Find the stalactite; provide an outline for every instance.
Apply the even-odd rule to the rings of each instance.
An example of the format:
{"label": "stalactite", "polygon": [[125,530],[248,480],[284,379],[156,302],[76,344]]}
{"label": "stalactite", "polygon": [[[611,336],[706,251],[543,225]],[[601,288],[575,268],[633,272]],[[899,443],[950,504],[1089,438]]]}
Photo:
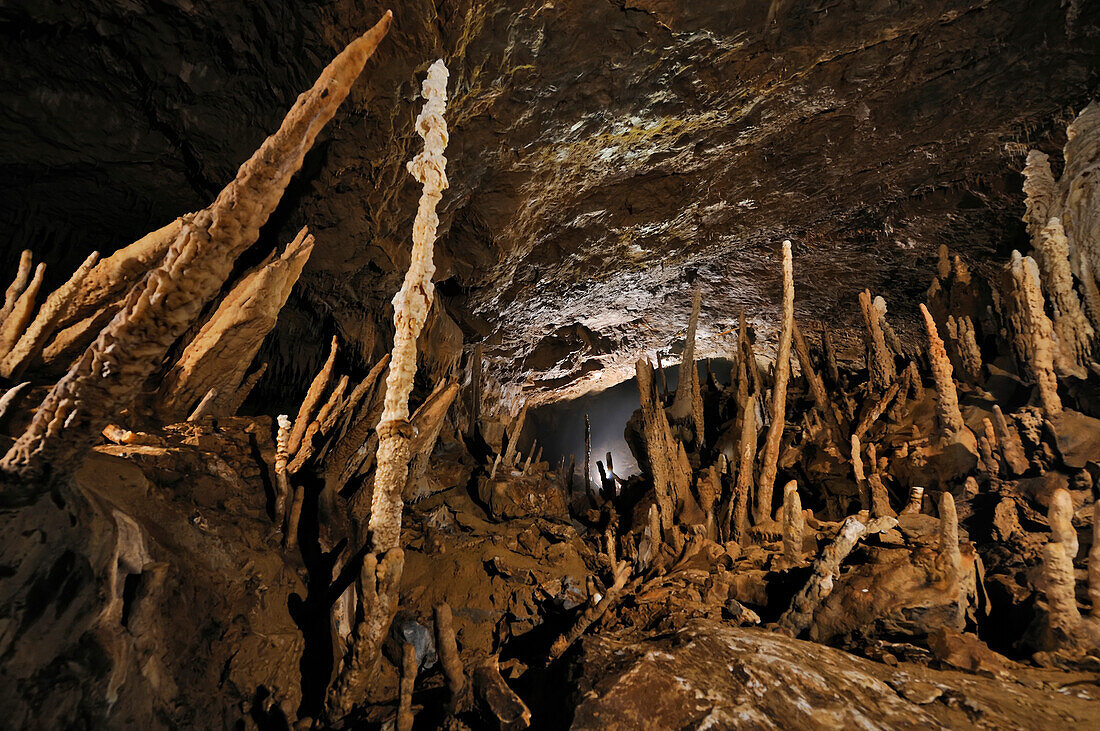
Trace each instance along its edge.
{"label": "stalactite", "polygon": [[758,480],[755,518],[758,524],[772,520],[773,491],[783,431],[785,427],[786,401],[787,388],[790,369],[790,356],[792,333],[794,322],[794,296],[793,267],[790,240],[784,240],[782,248],[782,293],[781,328],[775,363],[775,374],[770,407],[770,422],[761,459],[760,475]]}
{"label": "stalactite", "polygon": [[1064,362],[1071,368],[1079,378],[1084,378],[1091,359],[1092,343],[1095,333],[1085,314],[1073,284],[1073,277],[1070,266],[1068,243],[1061,222],[1058,218],[1052,218],[1039,234],[1039,247],[1042,253],[1042,283],[1053,310],[1053,327]]}
{"label": "stalactite", "polygon": [[[436,208],[447,185],[444,151],[448,140],[446,123],[442,115],[446,106],[448,71],[442,60],[437,60],[429,69],[421,90],[426,102],[416,121],[417,132],[424,139],[424,150],[408,164],[408,171],[424,186],[413,227],[413,243],[409,268],[402,286],[393,299],[395,333],[382,415],[376,431],[379,441],[369,524],[369,557],[375,558],[380,571],[387,563],[391,567],[384,577],[389,586],[382,592],[383,575],[376,580],[379,590],[374,596],[361,597],[363,616],[356,626],[353,643],[346,654],[335,684],[330,689],[328,703],[330,712],[341,718],[350,710],[375,665],[383,637],[396,611],[397,589],[403,564],[400,540],[404,489],[407,481],[410,457],[409,399],[417,366],[417,340],[430,310],[434,293],[433,247],[438,223]],[[364,572],[368,572],[368,562],[364,560]]]}
{"label": "stalactite", "polygon": [[2,310],[0,310],[0,328],[12,311],[16,302],[28,284],[33,263],[33,256],[31,250],[23,250],[20,259],[15,277],[5,292],[5,298]]}
{"label": "stalactite", "polygon": [[1037,384],[1044,413],[1050,418],[1058,416],[1063,409],[1057,390],[1057,379],[1054,369],[1054,340],[1053,325],[1045,313],[1043,296],[1040,288],[1038,268],[1033,259],[1021,256],[1018,251],[1014,251],[1007,271],[1012,303],[1011,318],[1013,329],[1013,340],[1016,345],[1017,357],[1022,359],[1030,378]]}
{"label": "stalactite", "polygon": [[897,375],[893,357],[886,345],[884,334],[880,323],[885,314],[885,309],[880,311],[872,301],[869,290],[864,290],[858,295],[865,326],[865,345],[867,366],[872,386],[875,390],[881,392],[896,380]]}
{"label": "stalactite", "polygon": [[71,473],[112,416],[132,402],[171,344],[190,326],[208,300],[218,292],[240,253],[251,246],[322,127],[330,120],[387,30],[392,16],[388,12],[372,30],[352,43],[324,70],[314,87],[299,97],[278,131],[265,142],[208,209],[187,218],[160,266],[146,275],[130,292],[126,304],[80,359],[54,387],[36,413],[33,422],[0,462],[9,483],[18,480],[19,488],[7,485],[0,499],[5,503],[34,500],[55,480]]}
{"label": "stalactite", "polygon": [[22,374],[34,359],[40,357],[47,340],[54,333],[59,316],[74,294],[77,289],[99,258],[98,252],[92,252],[63,285],[49,295],[39,309],[35,317],[12,348],[0,362],[0,375],[6,378],[14,378]]}
{"label": "stalactite", "polygon": [[16,300],[12,310],[4,320],[0,330],[0,358],[6,357],[22,336],[31,321],[37,297],[42,284],[46,268],[45,263],[39,263],[36,268],[34,275],[31,281]]}

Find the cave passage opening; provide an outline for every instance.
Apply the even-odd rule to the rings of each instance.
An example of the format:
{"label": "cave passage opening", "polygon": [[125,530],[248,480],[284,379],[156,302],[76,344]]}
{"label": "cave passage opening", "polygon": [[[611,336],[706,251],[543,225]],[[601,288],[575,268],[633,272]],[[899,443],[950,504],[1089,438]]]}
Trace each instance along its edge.
{"label": "cave passage opening", "polygon": [[[574,484],[584,485],[585,415],[589,417],[591,428],[590,478],[594,486],[600,484],[597,460],[606,463],[606,454],[611,454],[615,474],[623,480],[641,471],[624,437],[624,426],[640,406],[636,378],[632,377],[612,387],[575,398],[546,404],[531,411],[520,439],[520,451],[525,453],[534,448],[542,447],[542,459],[556,469],[563,457],[567,467],[571,457],[575,458]],[[697,372],[705,379],[708,365],[711,372],[721,383],[728,383],[734,363],[725,358],[696,361]],[[679,381],[679,365],[664,366],[664,376],[669,393],[674,393]]]}

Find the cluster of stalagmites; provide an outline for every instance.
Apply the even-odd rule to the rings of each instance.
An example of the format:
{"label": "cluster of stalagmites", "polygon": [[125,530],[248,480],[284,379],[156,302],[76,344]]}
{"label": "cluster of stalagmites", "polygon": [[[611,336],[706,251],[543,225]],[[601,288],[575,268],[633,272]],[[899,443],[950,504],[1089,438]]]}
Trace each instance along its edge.
{"label": "cluster of stalagmites", "polygon": [[[283,550],[309,538],[331,561],[332,583],[323,587],[338,657],[323,710],[326,722],[338,723],[374,701],[379,665],[402,598],[404,505],[467,484],[492,521],[543,515],[585,527],[593,545],[585,597],[543,648],[542,663],[558,662],[586,633],[672,625],[687,617],[708,616],[849,647],[879,657],[926,658],[932,634],[979,633],[1035,596],[1036,607],[1011,651],[1032,651],[1042,662],[1073,663],[1096,653],[1100,631],[1100,507],[1092,489],[1100,474],[1100,405],[1091,400],[1100,371],[1093,358],[1100,318],[1095,272],[1100,271],[1100,107],[1092,105],[1071,125],[1063,176],[1055,181],[1045,155],[1031,153],[1025,169],[1030,256],[1014,252],[999,281],[986,284],[943,247],[922,314],[926,347],[910,353],[888,322],[886,301],[866,290],[857,295],[864,326],[864,367],[843,366],[828,330],[795,322],[794,246],[783,241],[776,266],[782,288],[776,355],[769,370],[755,352],[755,337],[742,311],[729,384],[699,370],[693,356],[703,293],[694,294],[677,390],[668,394],[663,367],[643,358],[635,365],[640,406],[625,431],[642,473],[627,479],[616,474],[610,452],[592,471],[588,425],[581,483],[575,457],[551,470],[536,442],[521,451],[528,408],[489,399],[480,345],[471,349],[461,378],[452,363],[428,393],[414,394],[418,340],[432,312],[436,208],[446,187],[446,68],[440,60],[428,68],[417,130],[425,144],[408,169],[422,185],[409,271],[394,301],[394,349],[364,374],[345,373],[337,337],[296,413],[275,419],[272,515]],[[322,126],[330,119],[389,27],[390,15],[339,55],[210,207],[179,219],[105,258],[94,253],[56,291],[40,299],[45,267],[24,252],[0,313],[0,373],[10,384],[0,401],[0,420],[10,417],[41,377],[63,372],[1,463],[0,504],[26,505],[64,483],[99,439],[107,438],[115,455],[150,444],[149,424],[212,420],[234,415],[266,370],[252,364],[309,258],[314,242],[306,227],[284,247],[225,286],[238,256],[251,245]],[[481,648],[468,675],[460,656],[449,606],[437,604],[430,619],[447,692],[446,723],[461,728],[462,719],[519,729],[531,723],[531,712],[501,674],[499,648]],[[394,660],[402,679],[389,707],[397,729],[413,727],[418,668],[417,648],[406,640]],[[432,460],[443,440],[461,455],[444,466]],[[1045,507],[1050,536],[1040,541],[1020,521],[1041,524]],[[1091,547],[1084,556],[1078,535],[1091,525]]]}

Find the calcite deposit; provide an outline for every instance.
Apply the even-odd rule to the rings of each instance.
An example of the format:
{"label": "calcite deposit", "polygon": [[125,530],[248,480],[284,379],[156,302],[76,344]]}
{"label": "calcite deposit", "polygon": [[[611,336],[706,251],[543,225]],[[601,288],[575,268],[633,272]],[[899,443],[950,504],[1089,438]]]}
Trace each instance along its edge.
{"label": "calcite deposit", "polygon": [[[59,41],[57,56],[94,49],[50,77],[53,57],[26,64],[0,114],[0,154],[26,185],[2,201],[22,223],[7,235],[0,345],[0,725],[13,728],[461,729],[876,728],[1092,728],[1100,725],[1100,250],[1099,27],[1086,2],[1035,10],[1029,3],[835,6],[679,2],[443,4],[388,9],[348,4],[128,7],[94,0],[80,9],[21,6],[0,10],[16,67],[32,41]],[[78,162],[52,140],[94,120],[128,140],[89,146]],[[46,236],[32,193],[86,238]],[[122,70],[141,87],[134,99],[105,83]],[[16,138],[43,159],[11,163]],[[156,134],[172,144],[172,162],[151,154]],[[126,195],[148,197],[141,230]],[[80,78],[83,121],[66,112]],[[26,121],[48,107],[51,117],[31,134]]]}

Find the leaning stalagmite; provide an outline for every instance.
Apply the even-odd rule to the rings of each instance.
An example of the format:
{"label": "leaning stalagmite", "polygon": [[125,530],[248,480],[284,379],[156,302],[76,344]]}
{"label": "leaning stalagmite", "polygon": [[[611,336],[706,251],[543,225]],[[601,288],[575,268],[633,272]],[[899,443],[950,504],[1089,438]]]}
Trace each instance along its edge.
{"label": "leaning stalagmite", "polygon": [[893,357],[887,346],[882,324],[885,313],[884,304],[882,310],[877,306],[878,298],[873,302],[868,289],[859,293],[859,300],[864,320],[865,330],[866,360],[872,386],[876,391],[884,391],[896,378],[896,369]]}
{"label": "leaning stalagmite", "polygon": [[212,387],[226,394],[235,391],[240,385],[251,363],[265,338],[275,326],[278,316],[312,251],[314,239],[304,227],[279,256],[265,262],[242,277],[223,299],[182,353],[163,380],[158,393],[157,412],[167,421],[176,420]]}
{"label": "leaning stalagmite", "polygon": [[443,115],[447,98],[448,69],[440,59],[429,68],[422,90],[426,102],[416,122],[417,133],[424,139],[424,150],[408,163],[408,171],[424,186],[413,228],[413,244],[409,268],[401,289],[393,298],[395,332],[382,416],[378,426],[377,464],[369,523],[369,544],[360,579],[361,586],[371,588],[360,596],[361,615],[356,624],[350,646],[328,697],[328,711],[334,717],[343,717],[352,709],[378,661],[382,641],[397,609],[396,591],[404,565],[400,541],[404,490],[408,476],[412,430],[409,421],[409,400],[417,365],[417,340],[431,307],[434,290],[433,248],[438,224],[436,208],[447,185],[444,151],[449,137]]}
{"label": "leaning stalagmite", "polygon": [[51,391],[36,413],[33,421],[0,463],[5,479],[0,501],[6,504],[32,501],[49,489],[49,484],[73,471],[111,418],[133,401],[166,352],[198,316],[205,304],[219,291],[239,255],[253,243],[321,129],[331,119],[389,27],[392,15],[388,12],[373,29],[347,46],[323,72],[313,88],[300,96],[276,133],[239,169],[236,177],[207,209],[186,217],[163,262],[130,291],[124,307]]}
{"label": "leaning stalagmite", "polygon": [[33,265],[33,258],[31,250],[23,250],[20,259],[16,275],[6,291],[2,310],[0,310],[0,328],[13,309],[17,300],[24,290],[29,282],[31,269]]}
{"label": "leaning stalagmite", "polygon": [[783,431],[785,427],[786,396],[790,367],[790,354],[794,315],[794,292],[791,242],[785,239],[782,250],[782,315],[781,328],[774,370],[774,381],[770,406],[770,422],[761,459],[761,468],[758,483],[755,516],[757,524],[772,520],[772,498]]}
{"label": "leaning stalagmite", "polygon": [[99,258],[98,252],[92,252],[65,284],[64,284],[48,296],[33,320],[11,350],[0,362],[0,375],[6,378],[16,377],[22,373],[33,359],[40,355],[47,339],[54,333],[59,316],[89,272],[95,265]]}
{"label": "leaning stalagmite", "polygon": [[17,298],[11,311],[0,326],[0,356],[5,358],[23,335],[31,319],[37,297],[42,284],[46,268],[45,263],[40,263],[35,270],[34,276],[30,283]]}

